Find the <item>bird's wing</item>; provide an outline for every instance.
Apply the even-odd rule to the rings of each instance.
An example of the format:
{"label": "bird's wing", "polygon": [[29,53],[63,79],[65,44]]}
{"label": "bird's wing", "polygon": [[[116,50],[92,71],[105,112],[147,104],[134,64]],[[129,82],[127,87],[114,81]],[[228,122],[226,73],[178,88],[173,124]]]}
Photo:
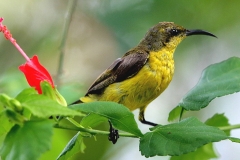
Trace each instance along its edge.
{"label": "bird's wing", "polygon": [[103,72],[95,81],[91,86],[86,94],[86,95],[91,94],[98,94],[102,92],[105,88],[111,84],[116,82],[120,82],[133,76],[138,73],[138,72],[144,65],[147,62],[149,54],[146,52],[142,51],[138,51],[132,50],[127,53],[121,58],[116,59],[110,66],[110,67]]}

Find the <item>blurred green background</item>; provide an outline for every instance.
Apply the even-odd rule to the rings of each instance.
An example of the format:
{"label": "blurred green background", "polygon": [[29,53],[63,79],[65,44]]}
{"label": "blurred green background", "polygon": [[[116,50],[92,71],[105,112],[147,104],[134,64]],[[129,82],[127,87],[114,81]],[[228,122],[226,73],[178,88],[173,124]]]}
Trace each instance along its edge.
{"label": "blurred green background", "polygon": [[[219,62],[233,56],[239,56],[240,42],[240,22],[239,18],[240,12],[240,1],[234,0],[230,2],[215,0],[188,1],[182,0],[121,0],[91,0],[87,1],[83,0],[78,0],[69,31],[65,51],[66,55],[64,61],[64,73],[61,77],[58,88],[65,97],[69,103],[72,102],[84,94],[89,86],[102,71],[112,63],[112,61],[121,56],[128,50],[138,44],[141,39],[149,28],[161,21],[171,21],[190,29],[201,29],[206,30],[218,36],[218,39],[204,36],[197,36],[189,37],[180,44],[175,53],[175,74],[172,82],[167,90],[148,107],[146,114],[146,119],[162,124],[167,124],[168,112],[177,105],[183,95],[196,84],[201,74],[202,70],[211,64]],[[37,54],[42,64],[50,71],[53,76],[56,76],[59,59],[59,49],[68,1],[64,0],[43,0],[39,1],[23,0],[17,0],[3,1],[0,1],[0,17],[4,18],[4,24],[7,25],[16,40],[26,53],[30,56]],[[129,160],[133,159],[144,160],[139,151],[138,146],[138,139],[120,138],[117,144],[113,145],[103,136],[97,136],[97,142],[92,138],[84,138],[87,148],[84,154],[79,154],[73,157],[72,160],[76,159],[89,160]],[[28,86],[22,73],[19,72],[18,66],[24,63],[25,61],[13,46],[1,35],[0,42],[0,92],[13,96]],[[224,113],[228,117],[231,124],[236,124],[240,122],[239,115],[240,94],[236,93],[228,96],[216,99],[206,108],[198,112],[190,113],[204,121],[215,113]],[[55,132],[51,151],[42,156],[41,159],[55,159],[70,139],[76,132],[55,129]],[[217,159],[222,160],[234,160],[239,158],[239,153],[240,145],[227,141],[223,141],[214,145],[219,156]],[[148,131],[148,126],[138,123],[140,129],[144,132]],[[240,137],[240,132],[236,130],[231,132],[233,136]],[[148,159],[169,159],[169,157],[154,157]],[[106,124],[99,129],[109,129]],[[134,111],[137,120],[138,111]]]}

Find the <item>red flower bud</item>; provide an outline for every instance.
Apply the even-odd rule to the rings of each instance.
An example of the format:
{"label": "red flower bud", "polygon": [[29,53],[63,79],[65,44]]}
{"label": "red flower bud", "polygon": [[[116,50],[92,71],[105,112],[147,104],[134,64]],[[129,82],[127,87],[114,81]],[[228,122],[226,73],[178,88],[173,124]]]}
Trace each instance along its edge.
{"label": "red flower bud", "polygon": [[19,68],[24,74],[30,86],[35,88],[38,92],[40,95],[42,92],[40,84],[42,81],[46,81],[50,83],[53,88],[54,88],[54,84],[52,79],[48,71],[40,64],[37,56],[36,55],[24,64],[20,66],[19,67]]}

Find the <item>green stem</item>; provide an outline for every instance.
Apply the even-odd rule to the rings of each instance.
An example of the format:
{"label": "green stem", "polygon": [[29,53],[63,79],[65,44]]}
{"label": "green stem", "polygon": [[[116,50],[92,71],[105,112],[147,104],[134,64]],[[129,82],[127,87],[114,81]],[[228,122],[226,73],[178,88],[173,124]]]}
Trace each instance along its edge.
{"label": "green stem", "polygon": [[[57,128],[65,129],[70,130],[85,132],[89,133],[93,135],[99,134],[102,135],[109,135],[109,132],[107,131],[103,131],[99,130],[89,129],[82,127],[72,126],[61,124],[62,125],[58,124],[55,124],[54,127]],[[119,136],[124,137],[140,138],[137,136],[132,134],[126,133],[119,133]]]}
{"label": "green stem", "polygon": [[64,54],[65,56],[64,52],[66,41],[68,33],[69,28],[71,21],[73,13],[75,9],[77,0],[69,0],[66,14],[66,18],[65,18],[66,20],[64,24],[62,39],[60,46],[60,53],[58,69],[55,81],[58,86],[60,85],[60,79],[62,75],[63,71],[63,68]]}
{"label": "green stem", "polygon": [[82,126],[72,118],[65,118],[74,125],[78,127],[83,128],[83,126]]}
{"label": "green stem", "polygon": [[226,131],[234,129],[239,129],[240,128],[240,124],[236,124],[236,125],[227,126],[221,127],[218,128],[221,130]]}
{"label": "green stem", "polygon": [[[55,126],[53,127],[58,128],[72,130],[84,132],[90,133],[90,134],[94,135],[98,134],[103,135],[109,135],[109,132],[107,131],[96,130],[94,129],[85,128],[78,123],[73,119],[72,118],[68,118],[66,119],[70,121],[68,122],[70,122],[75,126],[71,126],[63,124],[55,124]],[[234,129],[238,129],[240,128],[240,124],[236,124],[236,125],[227,126],[221,127],[219,127],[219,129],[225,131]],[[119,133],[119,136],[124,137],[140,138],[137,136],[132,134],[126,133]]]}
{"label": "green stem", "polygon": [[184,110],[185,109],[181,107],[181,111],[179,117],[179,123],[181,121],[183,114]]}
{"label": "green stem", "polygon": [[[90,134],[94,135],[98,134],[103,135],[109,135],[109,132],[107,131],[96,130],[94,129],[85,128],[78,123],[74,120],[71,118],[67,118],[69,121],[70,122],[75,125],[73,127],[73,125],[71,126],[63,124],[55,124],[54,127],[57,128],[72,130],[84,132],[90,133]],[[123,137],[127,137],[138,138],[140,138],[132,134],[126,133],[119,133],[119,136]]]}

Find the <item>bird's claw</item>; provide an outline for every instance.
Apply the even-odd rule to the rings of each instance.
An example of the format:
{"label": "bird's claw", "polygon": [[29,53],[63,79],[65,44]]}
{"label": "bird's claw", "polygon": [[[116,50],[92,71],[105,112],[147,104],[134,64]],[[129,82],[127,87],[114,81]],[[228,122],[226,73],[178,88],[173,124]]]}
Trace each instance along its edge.
{"label": "bird's claw", "polygon": [[109,136],[108,138],[110,142],[111,141],[114,145],[116,143],[119,137],[118,130],[114,129],[109,119],[108,121],[110,126],[109,133],[110,131]]}

